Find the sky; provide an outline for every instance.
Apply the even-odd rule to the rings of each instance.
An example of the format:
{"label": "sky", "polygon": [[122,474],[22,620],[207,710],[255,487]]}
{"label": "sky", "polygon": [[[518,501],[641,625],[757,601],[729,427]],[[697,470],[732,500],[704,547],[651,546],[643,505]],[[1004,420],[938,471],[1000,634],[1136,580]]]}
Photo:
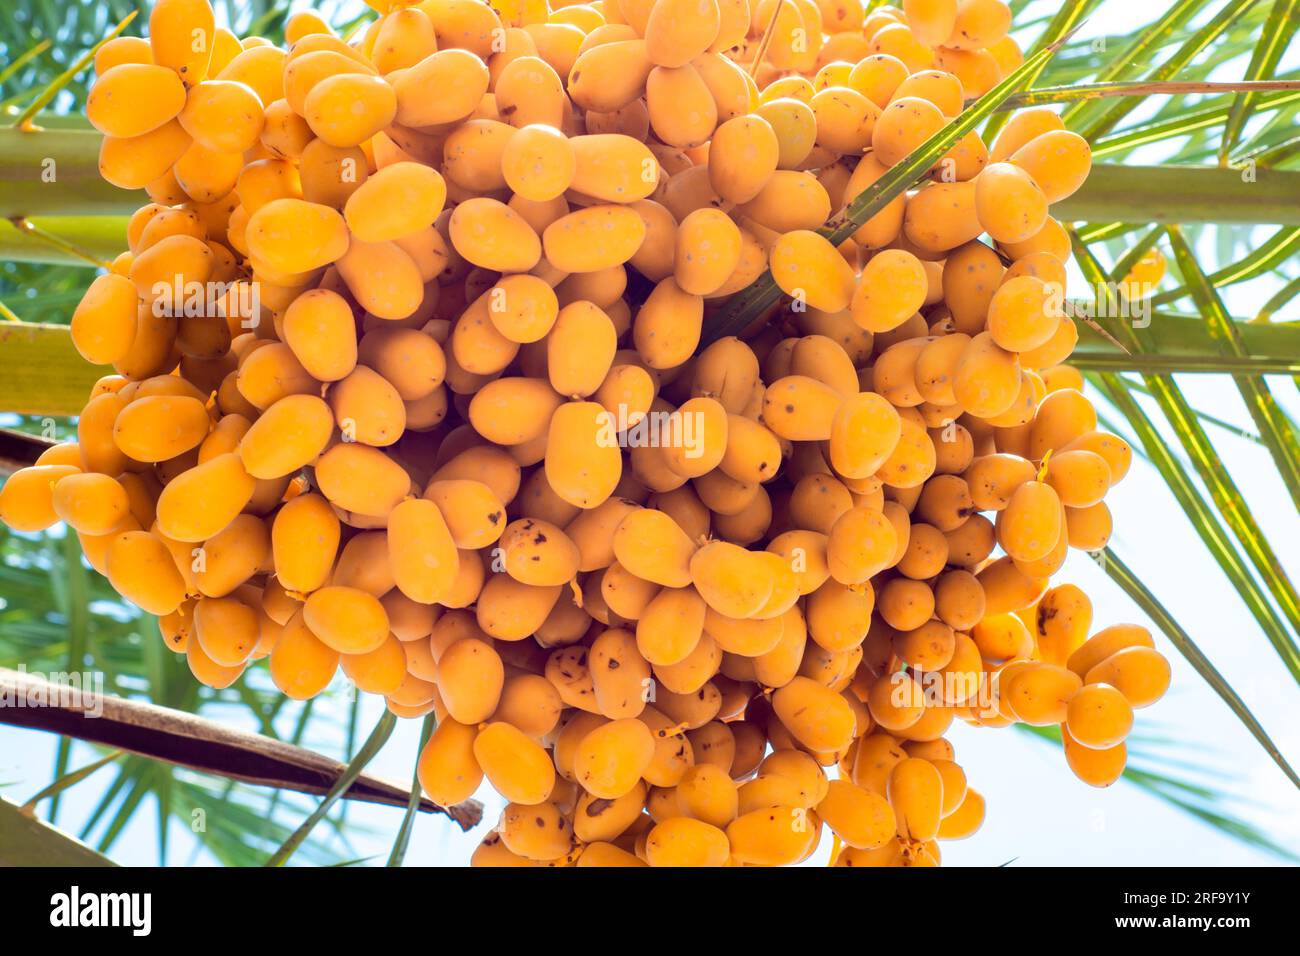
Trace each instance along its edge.
{"label": "sky", "polygon": [[[949,735],[971,784],[985,795],[988,809],[984,826],[972,838],[942,845],[944,865],[1170,866],[1279,865],[1280,858],[1233,839],[1125,781],[1100,791],[1075,780],[1058,749],[1018,730],[973,729],[956,723]],[[1300,691],[1154,470],[1138,456],[1129,475],[1106,497],[1116,521],[1111,546],[1168,608],[1243,699],[1293,766],[1300,766]],[[1135,734],[1176,739],[1181,749],[1158,751],[1192,766],[1171,771],[1206,783],[1231,798],[1225,809],[1265,831],[1271,839],[1300,855],[1300,795],[1218,697],[1117,586],[1086,556],[1074,551],[1055,581],[1079,584],[1094,601],[1094,629],[1121,621],[1147,624],[1174,669],[1170,693],[1154,707],[1138,711]],[[1264,447],[1210,425],[1210,435],[1291,577],[1300,577],[1300,520]],[[464,835],[442,817],[421,814],[416,824],[407,864],[462,865],[497,817],[504,802],[485,784],[477,796],[485,805],[484,824]],[[49,735],[0,727],[0,782],[9,798],[25,799],[51,780],[55,739]],[[347,813],[354,830],[347,858],[374,858],[382,865],[403,811],[354,803]],[[1192,406],[1251,431],[1254,425],[1229,377],[1180,375],[1178,382]],[[368,771],[400,783],[409,781],[418,742],[419,721],[403,721]],[[152,810],[138,814],[111,853],[122,864],[156,864],[156,825]],[[1277,286],[1274,276],[1225,289],[1224,301],[1233,315],[1253,315]],[[1133,28],[1123,2],[1106,0],[1081,35],[1123,37]],[[98,801],[110,770],[67,793],[60,820],[79,824]],[[1281,376],[1269,384],[1293,420],[1300,417],[1300,392],[1295,381]],[[175,824],[170,863],[190,862],[193,837]],[[73,768],[92,761],[95,752],[80,744],[74,749]],[[360,722],[362,737],[380,714],[371,700]],[[341,689],[322,705],[346,716]],[[830,848],[827,839],[807,865],[824,865]],[[1081,276],[1073,269],[1068,294],[1084,295]],[[1242,65],[1229,63],[1215,79],[1236,78]],[[1214,256],[1212,231],[1198,250]],[[1263,239],[1271,229],[1263,227],[1249,241]],[[193,863],[213,862],[200,850]],[[1159,411],[1141,399],[1157,421]],[[1295,67],[1293,52],[1282,69]]]}

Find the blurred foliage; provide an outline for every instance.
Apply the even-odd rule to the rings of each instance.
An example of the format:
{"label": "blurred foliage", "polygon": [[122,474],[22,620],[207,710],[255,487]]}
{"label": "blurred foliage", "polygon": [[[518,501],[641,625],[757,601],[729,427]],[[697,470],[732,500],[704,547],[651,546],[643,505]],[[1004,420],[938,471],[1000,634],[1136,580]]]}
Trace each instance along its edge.
{"label": "blurred foliage", "polygon": [[[68,673],[102,674],[104,694],[148,700],[165,707],[218,718],[347,760],[351,750],[344,720],[312,713],[326,708],[344,710],[346,688],[330,692],[335,696],[309,706],[288,700],[275,689],[263,667],[252,668],[232,687],[218,692],[195,682],[182,655],[172,653],[159,638],[157,619],[122,601],[107,581],[86,565],[76,538],[59,527],[41,535],[26,535],[0,527],[0,666],[39,674]],[[259,865],[288,838],[317,801],[309,796],[248,786],[133,755],[118,761],[98,804],[76,835],[100,851],[109,853],[127,824],[142,807],[153,806],[158,836],[158,863],[186,861],[168,857],[169,836],[178,826],[194,833],[196,846],[226,865]],[[299,862],[328,865],[357,855],[337,809],[324,829],[301,846]],[[61,737],[52,774],[56,780],[70,771],[72,744]],[[78,761],[105,749],[77,743]],[[54,797],[48,809],[51,822],[59,822],[59,798]]]}

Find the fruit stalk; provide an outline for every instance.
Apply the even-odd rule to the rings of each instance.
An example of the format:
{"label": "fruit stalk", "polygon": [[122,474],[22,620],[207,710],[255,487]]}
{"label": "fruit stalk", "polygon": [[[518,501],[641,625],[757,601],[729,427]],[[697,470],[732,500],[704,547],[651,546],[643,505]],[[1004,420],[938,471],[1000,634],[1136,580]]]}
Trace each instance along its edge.
{"label": "fruit stalk", "polygon": [[21,216],[65,215],[86,216],[130,215],[145,201],[141,192],[121,190],[105,182],[99,175],[98,155],[101,136],[92,130],[50,129],[27,131],[12,127],[2,127],[0,131],[0,217],[8,220]]}

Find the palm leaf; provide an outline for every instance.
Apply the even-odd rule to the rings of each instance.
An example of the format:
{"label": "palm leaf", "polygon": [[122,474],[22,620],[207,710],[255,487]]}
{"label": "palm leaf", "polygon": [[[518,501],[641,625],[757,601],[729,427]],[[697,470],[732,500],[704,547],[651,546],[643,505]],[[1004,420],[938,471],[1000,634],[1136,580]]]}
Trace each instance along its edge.
{"label": "palm leaf", "polygon": [[1078,229],[1081,239],[1085,242],[1090,242],[1116,238],[1139,229],[1142,225],[1120,221],[1078,225]]}
{"label": "palm leaf", "polygon": [[[1300,598],[1235,484],[1173,378],[1167,374],[1144,374],[1144,381],[1192,463],[1226,525],[1289,622],[1291,632],[1282,624],[1243,567],[1239,586],[1248,585],[1256,617],[1293,676],[1300,681],[1300,651],[1293,634],[1300,625]],[[1071,233],[1078,264],[1093,285],[1102,314],[1117,314],[1118,306],[1105,283],[1105,274],[1089,248],[1077,241],[1077,234]],[[1212,525],[1198,520],[1198,528],[1223,568],[1236,566],[1235,551],[1218,538],[1205,537]],[[1134,424],[1145,426],[1144,444],[1155,459],[1161,439],[1144,415],[1135,411],[1135,405],[1129,401],[1123,410]],[[1173,487],[1191,517],[1193,504],[1197,515],[1208,513],[1184,475]],[[1136,354],[1148,351],[1141,336],[1125,322],[1111,323],[1123,342]],[[1125,403],[1122,380],[1112,379],[1107,390],[1113,402]],[[1171,470],[1164,473],[1167,480],[1178,473]]]}
{"label": "palm leaf", "polygon": [[[1262,444],[1260,436],[1254,432],[1229,422],[1199,408],[1194,407],[1193,411],[1200,420],[1232,435],[1255,444]],[[1150,396],[1150,390],[1142,383],[1127,378],[1126,385],[1130,391]],[[1137,450],[1145,456],[1144,448],[1138,443]]]}
{"label": "palm leaf", "polygon": [[24,803],[22,809],[26,812],[33,812],[36,806],[42,801],[49,798],[56,797],[65,790],[88,778],[100,769],[118,759],[124,752],[120,750],[113,750],[103,757],[73,772],[59,775],[55,780]]}
{"label": "palm leaf", "polygon": [[[1199,750],[1180,760],[1170,754],[1171,742],[1176,750],[1185,746],[1179,742],[1134,735],[1128,741],[1129,760],[1122,778],[1140,789],[1215,828],[1224,831],[1242,842],[1290,861],[1300,860],[1294,852],[1280,844],[1263,831],[1234,815],[1225,808],[1228,798],[1215,788],[1198,783],[1181,770],[1209,779],[1221,779],[1229,770],[1207,763]],[[1061,748],[1062,741],[1059,729],[1055,726],[1039,727],[1016,723],[1017,730]]]}
{"label": "palm leaf", "polygon": [[[189,808],[185,813],[175,812],[173,817],[189,830],[200,824],[192,849],[194,858],[205,850],[224,866],[256,867],[291,834],[298,821],[310,808],[298,800],[286,801],[275,816],[267,816],[258,793],[239,784],[182,771],[178,771],[171,803],[177,808]],[[341,858],[321,840],[311,839],[299,849],[299,858],[313,865],[333,865]],[[195,810],[202,812],[197,819],[189,817]]]}
{"label": "palm leaf", "polygon": [[[1254,79],[1272,75],[1300,23],[1300,0],[1273,0],[1271,11],[1246,71],[1246,79]],[[1218,155],[1220,164],[1224,166],[1235,147],[1247,120],[1255,110],[1256,95],[1248,92],[1235,98],[1225,128]]]}
{"label": "palm leaf", "polygon": [[[1300,443],[1291,424],[1260,377],[1252,374],[1237,374],[1234,380],[1267,448],[1296,506],[1300,511]],[[1209,280],[1201,270],[1178,227],[1169,227],[1168,233],[1178,264],[1204,317],[1212,335],[1226,353],[1239,358],[1249,357],[1236,323],[1232,321]]]}
{"label": "palm leaf", "polygon": [[[1069,37],[1080,25],[1091,9],[1097,5],[1098,0],[1072,0],[1063,3],[1026,52],[1031,56]],[[1000,110],[996,115],[992,116],[985,127],[983,137],[985,141],[991,143],[1009,118],[1009,113]],[[1025,86],[1030,87],[1035,83],[1047,65],[1047,61],[1043,61],[1042,66],[1026,79]]]}
{"label": "palm leaf", "polygon": [[1252,576],[1214,511],[1200,495],[1188,472],[1174,456],[1153,423],[1128,392],[1122,379],[1109,373],[1093,376],[1103,394],[1128,422],[1138,437],[1149,461],[1156,467],[1205,545],[1279,654],[1287,654],[1289,635],[1263,590]]}
{"label": "palm leaf", "polygon": [[326,817],[334,803],[344,796],[352,785],[361,775],[364,768],[386,743],[396,725],[396,717],[386,709],[370,736],[325,796],[320,804],[268,860],[265,866],[272,867],[283,866],[306,839],[317,824]]}
{"label": "palm leaf", "polygon": [[1276,745],[1240,697],[1222,676],[1192,639],[1131,569],[1111,550],[1105,549],[1099,561],[1105,571],[1142,609],[1157,625],[1179,652],[1224,702],[1295,786],[1300,787],[1300,778],[1285,759]]}
{"label": "palm leaf", "polygon": [[436,726],[436,715],[431,713],[426,716],[422,726],[419,748],[417,752],[416,769],[413,773],[410,799],[386,865],[390,867],[400,867],[403,863],[418,809],[421,789],[418,773],[419,757]]}
{"label": "palm leaf", "polygon": [[6,798],[0,795],[0,865],[38,867],[109,867],[117,865],[80,841],[27,813]]}
{"label": "palm leaf", "polygon": [[1257,324],[1266,325],[1273,321],[1273,314],[1300,294],[1300,276],[1292,279],[1269,299],[1260,310],[1252,321]]}
{"label": "palm leaf", "polygon": [[[1178,137],[1217,128],[1227,123],[1231,116],[1232,106],[1223,104],[1183,111],[1172,117],[1127,127],[1123,131],[1102,136],[1095,143],[1093,149],[1094,159],[1126,152],[1134,148],[1154,143],[1168,142]],[[1270,93],[1257,95],[1253,110],[1256,116],[1271,110],[1291,107],[1300,102],[1300,91]]]}
{"label": "palm leaf", "polygon": [[[1295,257],[1300,251],[1300,226],[1284,226],[1266,240],[1254,247],[1238,261],[1222,268],[1205,277],[1214,289],[1250,280],[1273,272],[1282,264]],[[1190,295],[1192,291],[1186,284],[1156,295],[1152,300],[1153,306],[1171,303]]]}
{"label": "palm leaf", "polygon": [[[1118,78],[1130,65],[1141,64],[1158,48],[1184,23],[1198,12],[1198,4],[1193,0],[1179,0],[1167,9],[1159,20],[1148,26],[1136,35],[1125,48],[1112,56],[1107,57],[1107,65],[1096,72],[1096,81],[1103,82]],[[1083,103],[1072,106],[1062,114],[1067,123],[1085,109]]]}
{"label": "palm leaf", "polygon": [[[1257,0],[1229,0],[1222,10],[1184,42],[1176,51],[1144,78],[1150,82],[1169,80],[1231,26],[1233,22],[1250,8]],[[1079,133],[1091,140],[1115,128],[1137,105],[1134,100],[1121,100],[1105,108],[1099,117],[1080,128]],[[1179,3],[1173,8],[1167,18],[1175,23],[1175,17],[1186,12],[1196,12],[1197,3]],[[1136,60],[1127,56],[1127,52],[1116,60],[1117,74]],[[1071,117],[1067,114],[1067,124]]]}
{"label": "palm leaf", "polygon": [[1238,158],[1243,161],[1252,160],[1264,168],[1284,166],[1300,154],[1300,134],[1286,138],[1277,143],[1262,147],[1256,151],[1242,155]]}
{"label": "palm leaf", "polygon": [[1269,80],[1215,81],[1169,80],[1078,84],[1038,88],[1014,95],[1002,104],[1000,111],[1005,112],[1033,106],[1128,97],[1145,98],[1157,96],[1181,96],[1189,94],[1201,94],[1214,95],[1232,93],[1243,95],[1258,95],[1268,92],[1273,92],[1293,95],[1300,91],[1300,82],[1270,78]]}

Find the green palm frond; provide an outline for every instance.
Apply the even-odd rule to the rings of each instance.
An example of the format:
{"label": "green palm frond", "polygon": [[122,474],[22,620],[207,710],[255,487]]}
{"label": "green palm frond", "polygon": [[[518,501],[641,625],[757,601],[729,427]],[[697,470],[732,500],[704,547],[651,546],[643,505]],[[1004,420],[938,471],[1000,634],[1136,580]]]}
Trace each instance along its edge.
{"label": "green palm frond", "polygon": [[[1296,0],[1273,0],[1269,16],[1251,58],[1246,74],[1248,79],[1274,75],[1277,65],[1300,24],[1300,2]],[[1249,93],[1235,97],[1224,131],[1218,154],[1219,163],[1224,166],[1232,154],[1257,101],[1254,95]]]}
{"label": "green palm frond", "polygon": [[348,765],[345,771],[319,805],[270,857],[265,866],[272,867],[283,866],[308,838],[316,825],[326,818],[333,806],[356,780],[367,765],[389,739],[396,725],[396,717],[386,709],[380,720],[365,743]]}
{"label": "green palm frond", "polygon": [[[400,867],[403,863],[408,847],[419,803],[419,796],[421,790],[418,773],[418,757],[417,755],[416,768],[412,775],[411,796],[401,825],[396,836],[386,864],[389,867]],[[432,712],[425,717],[420,735],[419,752],[422,753],[435,727],[437,717]]]}
{"label": "green palm frond", "polygon": [[[1213,510],[1204,500],[1177,463],[1173,461],[1161,435],[1127,393],[1122,377],[1113,375],[1106,380],[1107,396],[1140,431],[1149,456],[1164,458],[1168,467],[1160,469],[1220,564],[1235,582],[1293,677],[1300,681],[1300,650],[1295,635],[1300,628],[1300,597],[1198,420],[1173,377],[1167,374],[1146,374],[1143,379],[1213,501]],[[1105,282],[1106,274],[1090,250],[1072,234],[1079,266],[1093,284],[1103,314],[1118,314],[1118,304]],[[1111,323],[1120,340],[1136,355],[1149,351],[1143,336],[1125,322]],[[1237,547],[1266,585],[1270,596],[1265,597],[1251,575],[1241,563]],[[1223,538],[1223,527],[1233,534],[1235,544]],[[1281,608],[1282,617],[1273,609],[1273,600]]]}
{"label": "green palm frond", "polygon": [[[1265,382],[1255,375],[1243,374],[1234,376],[1234,380],[1287,489],[1296,507],[1300,510],[1300,443],[1291,422],[1287,419]],[[1170,226],[1168,233],[1178,264],[1212,335],[1225,353],[1237,358],[1249,358],[1236,323],[1232,321],[1208,278],[1201,270],[1180,230]],[[1300,230],[1297,230],[1296,245],[1300,247]]]}
{"label": "green palm frond", "polygon": [[123,755],[124,751],[112,750],[108,754],[73,772],[59,775],[55,780],[32,797],[22,806],[24,811],[33,812],[40,802],[46,799],[56,798],[64,791],[78,784]]}
{"label": "green palm frond", "polygon": [[1136,574],[1108,548],[1097,557],[1106,572],[1158,626],[1179,652],[1216,693],[1264,749],[1293,784],[1300,788],[1300,778],[1245,703],[1209,660],[1204,653]]}

